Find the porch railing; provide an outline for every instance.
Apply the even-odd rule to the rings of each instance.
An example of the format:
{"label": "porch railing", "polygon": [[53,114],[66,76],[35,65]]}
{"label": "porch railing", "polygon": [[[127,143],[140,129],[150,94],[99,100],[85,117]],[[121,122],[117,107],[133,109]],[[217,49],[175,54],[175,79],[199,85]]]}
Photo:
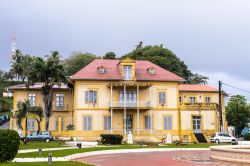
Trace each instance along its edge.
{"label": "porch railing", "polygon": [[130,108],[137,108],[135,107],[146,108],[151,107],[151,102],[149,101],[125,101],[125,102],[121,100],[116,101],[115,99],[114,101],[110,102],[112,101],[109,102],[109,107],[114,107],[121,108],[125,107]]}
{"label": "porch railing", "polygon": [[63,104],[65,105],[54,105],[53,107],[53,111],[70,111],[71,110],[68,104]]}
{"label": "porch railing", "polygon": [[215,103],[180,103],[180,109],[185,110],[193,110],[197,111],[202,110],[216,110],[217,108],[217,104]]}

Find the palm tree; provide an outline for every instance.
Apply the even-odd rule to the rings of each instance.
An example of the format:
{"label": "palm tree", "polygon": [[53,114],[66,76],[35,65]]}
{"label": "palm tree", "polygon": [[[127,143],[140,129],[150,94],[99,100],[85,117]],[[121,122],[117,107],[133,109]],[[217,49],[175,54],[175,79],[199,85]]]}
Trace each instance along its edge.
{"label": "palm tree", "polygon": [[20,50],[16,50],[14,55],[12,57],[13,61],[12,62],[11,69],[12,73],[14,73],[16,75],[17,79],[18,82],[20,78],[21,75],[22,77],[23,72],[23,68],[22,63],[23,59],[23,55]]}
{"label": "palm tree", "polygon": [[46,57],[48,59],[44,60],[44,59],[40,57],[36,57],[28,78],[29,83],[33,84],[36,82],[43,82],[44,84],[42,87],[43,100],[44,104],[45,115],[46,129],[47,131],[49,128],[49,119],[52,115],[52,88],[54,84],[62,85],[61,84],[62,82],[66,83],[67,79],[65,75],[64,70],[60,56],[58,52],[54,50],[51,55]]}
{"label": "palm tree", "polygon": [[26,121],[25,126],[25,131],[26,131],[25,135],[27,135],[27,119],[29,116],[33,116],[36,120],[38,124],[38,128],[37,132],[40,132],[41,129],[40,124],[41,120],[42,122],[43,116],[43,109],[40,107],[35,107],[37,106],[32,107],[30,104],[29,100],[25,100],[24,102],[20,101],[17,105],[17,110],[15,114],[16,122],[17,126],[21,129],[23,129],[22,122],[25,118]]}

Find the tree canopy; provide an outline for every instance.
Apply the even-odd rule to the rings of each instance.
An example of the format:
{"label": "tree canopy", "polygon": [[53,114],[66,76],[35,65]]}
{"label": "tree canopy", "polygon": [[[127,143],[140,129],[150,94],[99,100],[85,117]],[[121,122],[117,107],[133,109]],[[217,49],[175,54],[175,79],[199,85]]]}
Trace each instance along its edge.
{"label": "tree canopy", "polygon": [[49,119],[52,115],[52,102],[53,98],[52,93],[52,88],[53,84],[68,83],[68,79],[66,78],[61,58],[58,51],[53,51],[50,56],[49,54],[46,59],[44,59],[40,57],[36,57],[29,73],[28,79],[29,83],[34,84],[32,83],[39,82],[43,82],[44,84],[42,88],[43,99],[44,105],[45,116],[46,124],[46,130],[50,129],[49,128]]}
{"label": "tree canopy", "polygon": [[199,75],[200,74],[194,73],[193,73],[189,70],[187,65],[181,60],[171,51],[168,49],[163,47],[163,45],[158,45],[150,46],[152,45],[147,46],[143,46],[143,42],[140,42],[132,52],[125,54],[122,58],[128,57],[137,60],[146,60],[150,61],[171,72],[172,72],[186,80],[185,83],[196,84],[206,84],[208,79],[207,77]]}
{"label": "tree canopy", "polygon": [[103,58],[106,59],[115,59],[116,58],[116,54],[113,52],[107,52]]}
{"label": "tree canopy", "polygon": [[69,58],[65,59],[63,63],[63,68],[64,66],[66,76],[70,76],[74,74],[82,68],[84,67],[94,60],[98,58],[94,55],[90,53],[84,53],[74,52]]}
{"label": "tree canopy", "polygon": [[245,127],[247,126],[247,123],[249,123],[250,114],[249,110],[249,106],[245,97],[240,95],[233,95],[235,96],[231,96],[227,104],[226,109],[226,118],[230,126],[237,126],[235,127],[239,128],[238,133]]}

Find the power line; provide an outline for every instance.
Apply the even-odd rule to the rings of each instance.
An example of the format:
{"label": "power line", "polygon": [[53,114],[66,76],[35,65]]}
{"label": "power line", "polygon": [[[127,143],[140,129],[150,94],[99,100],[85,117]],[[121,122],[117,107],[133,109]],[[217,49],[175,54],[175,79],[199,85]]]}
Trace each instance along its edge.
{"label": "power line", "polygon": [[243,91],[250,94],[250,91],[242,89],[232,85],[222,82],[222,84],[223,84],[227,86],[237,89],[241,91]]}

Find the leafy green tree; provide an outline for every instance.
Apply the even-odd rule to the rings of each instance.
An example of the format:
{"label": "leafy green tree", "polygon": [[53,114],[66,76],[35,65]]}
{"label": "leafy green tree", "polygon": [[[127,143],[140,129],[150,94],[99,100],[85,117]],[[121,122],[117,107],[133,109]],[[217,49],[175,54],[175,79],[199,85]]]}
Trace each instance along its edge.
{"label": "leafy green tree", "polygon": [[1,81],[5,80],[5,76],[4,78],[5,72],[2,70],[0,70],[0,81]]}
{"label": "leafy green tree", "polygon": [[32,67],[32,70],[30,71],[28,79],[29,83],[33,84],[36,82],[43,82],[44,84],[42,88],[44,107],[45,114],[46,130],[50,129],[49,128],[49,119],[52,115],[52,87],[54,84],[67,83],[67,79],[65,75],[64,69],[62,64],[62,60],[60,58],[59,52],[55,51],[53,51],[51,55],[47,56],[45,60],[41,57],[37,57],[34,59],[34,63]]}
{"label": "leafy green tree", "polygon": [[[36,119],[38,125],[38,129],[37,132],[40,132],[41,129],[40,124],[43,118],[43,111],[42,107],[38,107],[36,106],[32,107],[30,104],[29,100],[24,100],[26,101],[21,101],[17,103],[17,110],[15,114],[16,122],[17,126],[21,129],[23,129],[22,122],[25,118],[27,121],[27,118],[32,116],[33,117]],[[26,132],[27,130],[27,123],[24,124],[26,124],[25,126]]]}
{"label": "leafy green tree", "polygon": [[113,52],[107,52],[103,58],[106,59],[115,59],[116,58],[116,54]]}
{"label": "leafy green tree", "polygon": [[34,57],[31,56],[27,54],[25,55],[24,55],[21,62],[22,74],[22,80],[24,83],[25,79],[27,79],[29,75],[29,74],[32,69],[32,68],[34,61]]}
{"label": "leafy green tree", "polygon": [[90,53],[80,53],[76,52],[72,54],[69,58],[64,60],[63,64],[65,71],[66,76],[70,76],[74,74],[81,69],[97,58],[96,56]]}
{"label": "leafy green tree", "polygon": [[201,74],[195,73],[197,74],[192,74],[189,78],[188,83],[193,84],[207,84],[208,77],[200,75]]}
{"label": "leafy green tree", "polygon": [[238,134],[240,133],[243,128],[247,126],[247,123],[249,123],[250,114],[249,110],[249,106],[245,97],[240,95],[233,95],[235,96],[231,96],[227,104],[226,109],[226,118],[230,126],[234,126],[239,129],[237,130]]}
{"label": "leafy green tree", "polygon": [[202,75],[192,73],[188,68],[188,66],[182,61],[171,51],[166,48],[163,47],[163,45],[145,46],[144,47],[142,42],[140,42],[136,47],[136,49],[129,53],[123,56],[122,58],[128,57],[137,60],[147,60],[152,62],[167,70],[172,72],[181,77],[185,79],[187,81],[184,83],[198,84],[202,84],[207,83],[207,77],[201,76]]}

